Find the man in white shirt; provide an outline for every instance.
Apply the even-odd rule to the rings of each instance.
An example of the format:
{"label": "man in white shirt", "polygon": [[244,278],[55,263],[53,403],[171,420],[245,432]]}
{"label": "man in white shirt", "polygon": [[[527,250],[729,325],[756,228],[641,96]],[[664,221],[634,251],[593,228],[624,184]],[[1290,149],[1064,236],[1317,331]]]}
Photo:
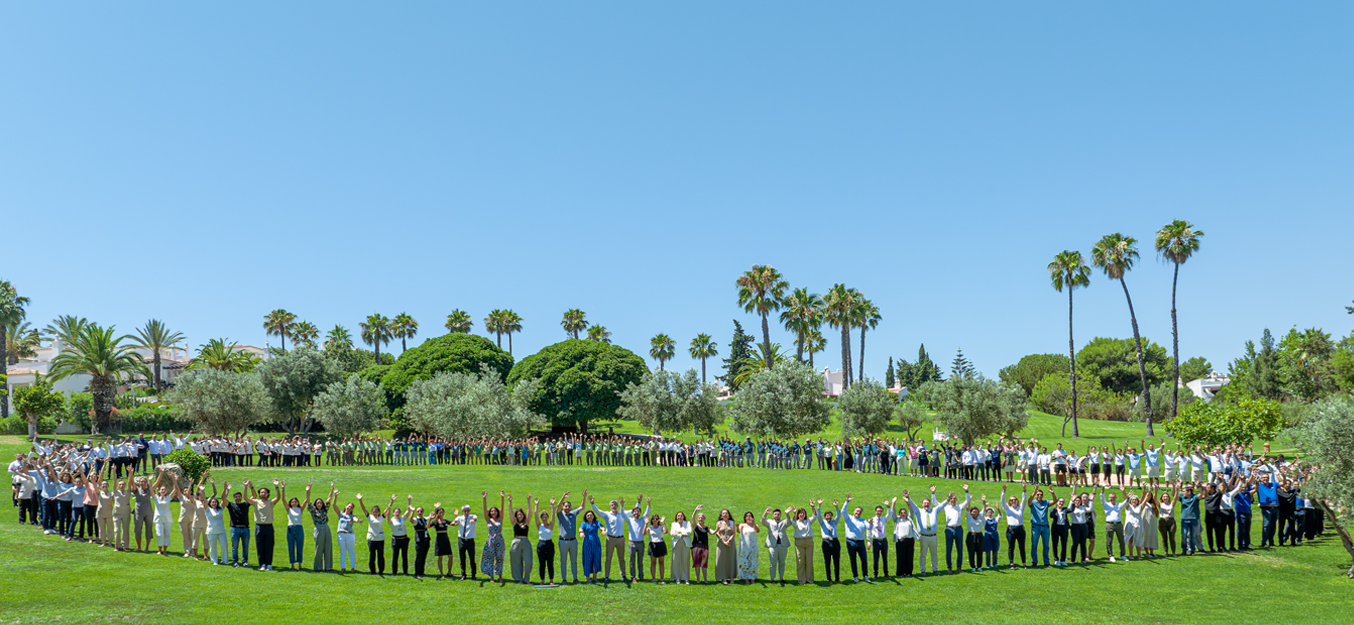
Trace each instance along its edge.
{"label": "man in white shirt", "polygon": [[[946,527],[945,531],[946,541],[947,571],[955,572],[951,556],[952,550],[957,549],[959,568],[963,569],[964,528],[963,528],[965,512],[971,502],[968,484],[964,483],[962,487],[966,497],[962,505],[958,505],[956,493],[950,492],[945,502],[939,508],[945,513],[946,521]],[[934,486],[931,486],[932,498],[935,494]]]}
{"label": "man in white shirt", "polygon": [[1006,538],[1008,545],[1008,559],[1011,570],[1015,570],[1014,559],[1017,542],[1019,546],[1019,552],[1023,568],[1026,564],[1026,533],[1023,523],[1024,509],[1029,486],[1024,486],[1018,504],[1016,497],[1007,497],[1007,487],[1003,485],[1002,506],[1006,522]]}
{"label": "man in white shirt", "polygon": [[[629,515],[625,519],[627,524],[629,547],[629,560],[631,572],[631,578],[637,581],[643,581],[644,562],[646,542],[646,529],[652,500],[643,500],[641,495],[637,500]],[[641,513],[640,501],[644,501],[645,505]]]}
{"label": "man in white shirt", "polygon": [[471,508],[469,504],[461,506],[461,514],[454,519],[453,524],[458,527],[458,550],[461,562],[462,575],[460,580],[465,581],[467,565],[469,562],[470,578],[475,579],[477,568],[474,563],[474,558],[477,557],[475,547],[477,515],[471,514]]}
{"label": "man in white shirt", "polygon": [[885,501],[882,506],[876,506],[875,515],[870,521],[869,534],[875,578],[887,577],[888,565],[887,552],[888,538],[891,532],[894,516],[892,508],[897,498],[891,501]]}
{"label": "man in white shirt", "polygon": [[624,505],[624,499],[612,500],[609,505],[610,512],[600,510],[595,503],[595,498],[588,498],[594,512],[605,528],[607,537],[605,543],[605,570],[604,579],[609,582],[613,552],[621,562],[621,572],[624,582],[625,576],[625,567],[626,523],[623,516],[619,511],[620,507]]}
{"label": "man in white shirt", "polygon": [[939,527],[937,516],[940,511],[934,497],[934,487],[932,487],[932,497],[924,498],[920,507],[910,499],[909,491],[904,491],[903,496],[910,509],[916,524],[916,528],[919,538],[919,572],[925,573],[928,552],[930,554],[931,573],[938,573],[938,539],[937,535]]}
{"label": "man in white shirt", "polygon": [[1122,518],[1121,513],[1125,502],[1117,502],[1117,493],[1110,492],[1107,499],[1102,488],[1101,496],[1106,525],[1105,531],[1106,535],[1106,547],[1110,562],[1116,562],[1113,552],[1114,537],[1118,539],[1120,558],[1125,557],[1125,543],[1122,525]]}

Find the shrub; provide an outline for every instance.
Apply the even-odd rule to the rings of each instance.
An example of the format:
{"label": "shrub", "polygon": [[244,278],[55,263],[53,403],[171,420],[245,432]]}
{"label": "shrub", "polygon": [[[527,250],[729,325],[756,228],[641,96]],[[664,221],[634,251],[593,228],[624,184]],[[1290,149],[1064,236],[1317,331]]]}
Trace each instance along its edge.
{"label": "shrub", "polygon": [[[499,376],[500,381],[506,380],[513,367],[513,358],[485,337],[462,333],[453,333],[430,339],[418,346],[404,351],[395,363],[386,369],[378,383],[387,391],[389,408],[393,411],[404,406],[406,392],[416,381],[430,379],[440,373],[461,373],[478,375],[484,365]],[[363,369],[363,377],[367,380],[366,371],[373,368]]]}
{"label": "shrub", "polygon": [[203,475],[210,469],[210,461],[208,457],[194,451],[188,447],[172,451],[167,458],[167,462],[178,464],[184,471],[187,477],[191,479],[196,483],[200,483]]}

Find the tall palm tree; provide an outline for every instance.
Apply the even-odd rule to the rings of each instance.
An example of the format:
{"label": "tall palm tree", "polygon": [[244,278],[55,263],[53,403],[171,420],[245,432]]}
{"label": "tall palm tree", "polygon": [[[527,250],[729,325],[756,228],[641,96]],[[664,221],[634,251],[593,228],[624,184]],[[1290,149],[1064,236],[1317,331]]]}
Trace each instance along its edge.
{"label": "tall palm tree", "polygon": [[849,288],[838,282],[826,293],[824,311],[825,319],[831,327],[840,329],[841,333],[842,366],[843,388],[849,387],[852,377],[852,371],[850,343],[850,329],[855,318],[856,304],[861,298],[860,293],[854,289]]}
{"label": "tall palm tree", "polygon": [[768,316],[770,312],[781,309],[785,291],[789,286],[787,281],[771,265],[753,265],[751,269],[739,276],[736,281],[738,288],[738,302],[746,312],[754,312],[760,316],[762,325],[764,353],[767,357],[767,367],[771,368],[769,329]]}
{"label": "tall palm tree", "polygon": [[192,359],[189,365],[188,369],[201,369],[205,368],[242,373],[246,373],[252,370],[259,362],[259,358],[246,351],[237,348],[238,342],[227,343],[227,339],[212,339],[206,344],[200,346],[198,355]]}
{"label": "tall palm tree", "polygon": [[522,331],[522,317],[510,309],[505,311],[504,328],[504,332],[508,335],[509,343],[509,355],[512,356],[513,348],[512,333]]}
{"label": "tall palm tree", "polygon": [[485,332],[495,334],[497,346],[501,349],[501,342],[506,324],[506,311],[499,309],[493,309],[484,319]]}
{"label": "tall palm tree", "polygon": [[460,309],[456,309],[447,315],[445,326],[450,333],[469,333],[473,327],[473,321],[469,313]]}
{"label": "tall palm tree", "polygon": [[[1174,418],[1178,413],[1178,389],[1180,377],[1179,369],[1180,361],[1178,345],[1178,333],[1176,301],[1179,268],[1199,250],[1201,238],[1205,233],[1194,228],[1192,224],[1183,220],[1174,220],[1156,233],[1155,248],[1161,258],[1174,264],[1171,310],[1174,371],[1173,379],[1177,382],[1171,386],[1173,391],[1171,413]],[[1352,314],[1354,308],[1347,307]]]}
{"label": "tall palm tree", "polygon": [[706,359],[718,355],[718,346],[716,342],[709,334],[702,333],[690,341],[689,352],[690,356],[701,361],[702,384],[706,384]]}
{"label": "tall palm tree", "polygon": [[671,338],[665,334],[661,333],[652,337],[651,342],[650,356],[660,361],[660,371],[664,370],[664,365],[665,361],[672,358],[675,353],[675,344]]}
{"label": "tall palm tree", "polygon": [[1120,281],[1128,306],[1136,347],[1146,425],[1146,437],[1154,436],[1152,405],[1149,386],[1146,373],[1143,346],[1130,294],[1126,285],[1125,274],[1131,270],[1139,254],[1135,248],[1136,239],[1119,233],[1112,233],[1101,238],[1093,247],[1092,256],[1094,265],[1102,269],[1108,278]]}
{"label": "tall palm tree", "polygon": [[153,385],[154,389],[162,389],[161,370],[162,361],[161,352],[166,349],[170,348],[184,340],[184,335],[176,331],[172,331],[159,319],[149,319],[144,326],[136,330],[136,334],[128,337],[132,339],[132,347],[151,351],[152,357]]}
{"label": "tall palm tree", "polygon": [[77,336],[83,332],[83,328],[90,323],[84,318],[71,315],[64,315],[56,318],[43,329],[43,332],[64,344],[70,344],[75,336]]}
{"label": "tall palm tree", "polygon": [[[1070,375],[1072,390],[1071,420],[1073,428],[1073,438],[1079,437],[1079,430],[1077,420],[1077,377],[1075,373],[1075,350],[1073,336],[1073,302],[1072,295],[1075,288],[1089,286],[1089,269],[1084,262],[1084,258],[1080,252],[1067,250],[1055,255],[1054,259],[1048,266],[1053,288],[1059,292],[1066,289],[1069,299],[1069,341]],[[1062,434],[1065,435],[1067,420],[1063,425]]]}
{"label": "tall palm tree", "polygon": [[786,329],[796,334],[797,340],[796,362],[803,362],[806,338],[809,332],[819,327],[822,321],[821,312],[823,305],[823,298],[819,295],[811,292],[805,287],[798,287],[784,300],[784,310],[780,316],[780,321]]}
{"label": "tall palm tree", "polygon": [[328,350],[351,349],[353,345],[350,332],[343,325],[337,325],[326,333],[326,339],[323,345],[324,349]]}
{"label": "tall palm tree", "polygon": [[407,349],[407,339],[416,337],[418,327],[418,323],[412,316],[402,312],[394,317],[392,321],[392,336],[401,339],[401,344],[402,352]]}
{"label": "tall palm tree", "polygon": [[63,351],[52,360],[50,372],[51,380],[55,381],[84,373],[91,377],[89,388],[93,399],[95,431],[106,431],[114,404],[117,384],[127,377],[144,376],[149,377],[151,373],[132,345],[121,342],[128,337],[115,337],[114,327],[103,328],[95,324],[88,324],[78,336],[74,336],[68,350]]}
{"label": "tall palm tree", "polygon": [[588,340],[598,341],[607,344],[611,344],[611,332],[609,332],[605,326],[599,325],[594,325],[588,328]]}
{"label": "tall palm tree", "polygon": [[7,365],[14,365],[22,358],[35,358],[37,349],[41,342],[41,334],[26,321],[21,321],[17,323],[10,323],[4,329],[4,346],[7,357],[5,361]]}
{"label": "tall palm tree", "polygon": [[[766,369],[765,361],[770,360],[774,365],[788,361],[790,355],[782,350],[780,343],[774,343],[769,351],[759,355],[751,355],[741,360],[742,366],[732,381],[733,387],[740,388],[755,374]],[[762,350],[762,346],[757,346],[758,350]]]}
{"label": "tall palm tree", "polygon": [[286,351],[286,339],[292,332],[296,318],[295,314],[289,312],[284,309],[277,309],[265,315],[265,319],[263,326],[268,336],[279,336],[281,339],[281,347],[282,351]]}
{"label": "tall palm tree", "polygon": [[[17,291],[10,281],[0,281],[0,362],[8,363],[10,357],[8,351],[8,329],[10,325],[16,325],[26,317],[25,307],[30,303],[29,297],[17,295]],[[8,393],[0,393],[0,418],[5,418],[9,416],[9,400]]]}
{"label": "tall palm tree", "polygon": [[389,342],[392,337],[391,320],[380,313],[373,313],[367,317],[364,322],[360,323],[361,337],[365,344],[374,346],[375,363],[380,365],[380,351],[381,345]]}
{"label": "tall palm tree", "polygon": [[580,309],[574,308],[565,311],[562,317],[561,326],[570,337],[577,340],[581,331],[586,330],[589,324],[586,320],[586,313]]}
{"label": "tall palm tree", "polygon": [[314,324],[308,321],[299,321],[294,324],[290,334],[294,339],[296,344],[304,344],[310,347],[315,347],[315,341],[319,338],[320,332]]}
{"label": "tall palm tree", "polygon": [[871,300],[863,299],[857,304],[854,325],[860,328],[860,343],[859,374],[862,378],[865,367],[865,340],[867,330],[876,328],[882,319],[879,308]]}
{"label": "tall palm tree", "polygon": [[820,329],[813,329],[806,338],[805,349],[809,356],[809,363],[811,368],[814,368],[814,354],[826,350],[826,340],[822,335]]}

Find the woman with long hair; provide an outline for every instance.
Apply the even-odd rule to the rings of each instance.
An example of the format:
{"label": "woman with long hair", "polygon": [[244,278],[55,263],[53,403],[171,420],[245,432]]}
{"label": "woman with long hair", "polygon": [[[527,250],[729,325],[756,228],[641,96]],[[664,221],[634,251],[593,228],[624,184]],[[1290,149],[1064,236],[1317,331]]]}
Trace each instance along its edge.
{"label": "woman with long hair", "polygon": [[[693,528],[684,511],[679,510],[675,514],[669,532],[672,537],[672,575],[674,583],[689,585],[692,559],[692,540]],[[695,510],[700,511],[700,505]]]}
{"label": "woman with long hair", "polygon": [[[385,536],[384,527],[386,516],[379,506],[373,506],[370,510],[365,506],[362,495],[358,493],[356,497],[368,525],[367,534],[367,542],[369,553],[369,573],[384,576],[385,566]],[[396,501],[396,495],[392,494],[387,510]]]}
{"label": "woman with long hair", "polygon": [[439,571],[439,580],[451,573],[454,563],[454,552],[450,541],[449,530],[453,523],[445,518],[445,511],[439,502],[435,504],[432,514],[428,522],[433,531],[435,540],[434,547],[434,554]]}
{"label": "woman with long hair", "polygon": [[583,535],[581,556],[583,571],[588,583],[595,583],[597,575],[601,568],[601,544],[599,535],[602,526],[594,512],[587,509],[583,514],[579,528]]}
{"label": "woman with long hair", "polygon": [[511,574],[514,582],[522,584],[529,584],[533,560],[529,534],[530,530],[530,519],[536,515],[533,496],[529,493],[526,498],[526,505],[521,508],[514,508],[512,495],[507,493],[507,509],[512,522],[513,539],[509,550]]}
{"label": "woman with long hair", "polygon": [[[306,492],[307,509],[311,516],[314,527],[312,534],[315,546],[313,570],[318,571],[325,571],[332,570],[333,555],[332,538],[329,522],[329,510],[333,505],[337,493],[332,482],[328,498],[311,498],[311,484],[307,483]],[[349,534],[351,536],[351,527]]]}
{"label": "woman with long hair", "polygon": [[[214,565],[222,565],[227,563],[228,544],[227,513],[217,496],[213,478],[213,496],[203,500],[199,494],[200,508],[207,517],[207,526],[205,530],[206,543],[203,550],[209,561]],[[225,487],[227,493],[230,489],[230,485],[226,482]]]}
{"label": "woman with long hair", "polygon": [[[557,501],[551,498],[549,510],[538,512],[536,557],[539,563],[539,575],[542,584],[548,583],[553,585],[554,561],[555,550],[554,537],[555,521],[553,512],[556,508]],[[560,571],[563,577],[564,571]]]}
{"label": "woman with long hair", "polygon": [[388,507],[388,520],[391,526],[391,540],[392,544],[391,559],[391,570],[393,576],[401,574],[408,575],[408,554],[409,540],[408,533],[409,517],[413,514],[412,495],[408,495],[405,509]]}
{"label": "woman with long hair", "polygon": [[734,521],[730,511],[726,508],[721,510],[717,518],[715,531],[717,538],[715,576],[716,581],[726,585],[737,576],[738,568],[738,547],[735,539],[738,533],[738,524]]}
{"label": "woman with long hair", "polygon": [[488,576],[491,581],[502,582],[504,553],[505,551],[503,535],[503,499],[506,495],[505,491],[500,491],[500,507],[489,507],[487,503],[487,492],[482,491],[482,505],[487,526],[487,535],[481,559],[480,570]]}
{"label": "woman with long hair", "polygon": [[[286,536],[289,566],[290,570],[300,570],[303,558],[304,544],[304,529],[302,523],[306,509],[300,498],[292,497],[287,502],[286,507],[287,523]],[[309,500],[309,484],[305,498]]]}
{"label": "woman with long hair", "polygon": [[748,585],[752,584],[757,578],[759,565],[758,550],[758,535],[760,527],[753,512],[747,511],[744,515],[742,523],[738,525],[739,542],[738,547],[738,579],[742,580]]}
{"label": "woman with long hair", "polygon": [[648,517],[645,535],[647,539],[647,550],[650,560],[650,572],[653,583],[663,584],[666,576],[665,568],[667,552],[667,548],[664,536],[665,531],[664,518],[655,514]]}

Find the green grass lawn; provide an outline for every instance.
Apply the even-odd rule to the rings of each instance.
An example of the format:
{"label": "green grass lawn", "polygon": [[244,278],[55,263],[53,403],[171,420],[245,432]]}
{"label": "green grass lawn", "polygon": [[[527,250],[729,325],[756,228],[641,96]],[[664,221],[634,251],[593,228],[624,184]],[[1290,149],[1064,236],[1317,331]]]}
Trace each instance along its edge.
{"label": "green grass lawn", "polygon": [[[395,619],[520,622],[550,618],[594,622],[725,622],[774,619],[814,622],[872,621],[881,622],[1124,622],[1191,623],[1220,619],[1228,623],[1349,622],[1351,583],[1341,575],[1349,560],[1333,535],[1306,545],[1235,554],[1113,563],[1103,559],[1090,566],[932,576],[857,585],[780,586],[763,582],[747,587],[612,584],[541,589],[520,586],[346,574],[235,569],[153,554],[121,553],[44,535],[11,519],[0,524],[0,623],[110,621],[183,623],[223,617],[250,622],[350,622]],[[840,499],[849,493],[869,505],[908,490],[921,493],[930,482],[917,479],[811,470],[616,468],[507,468],[425,466],[410,468],[217,469],[216,480],[270,482],[274,476],[284,479],[296,495],[309,479],[326,486],[336,480],[344,503],[361,491],[370,503],[413,494],[416,505],[472,503],[478,509],[481,489],[551,497],[588,488],[600,500],[651,494],[656,512],[668,516],[704,503],[706,510],[728,507],[737,512],[803,504],[810,498]],[[1001,486],[975,482],[973,493],[998,496]],[[285,569],[285,537],[279,532],[276,565]],[[959,483],[939,480],[939,491],[959,490]],[[359,540],[358,559],[365,569],[365,545]],[[820,554],[815,553],[820,581],[823,573]]]}

